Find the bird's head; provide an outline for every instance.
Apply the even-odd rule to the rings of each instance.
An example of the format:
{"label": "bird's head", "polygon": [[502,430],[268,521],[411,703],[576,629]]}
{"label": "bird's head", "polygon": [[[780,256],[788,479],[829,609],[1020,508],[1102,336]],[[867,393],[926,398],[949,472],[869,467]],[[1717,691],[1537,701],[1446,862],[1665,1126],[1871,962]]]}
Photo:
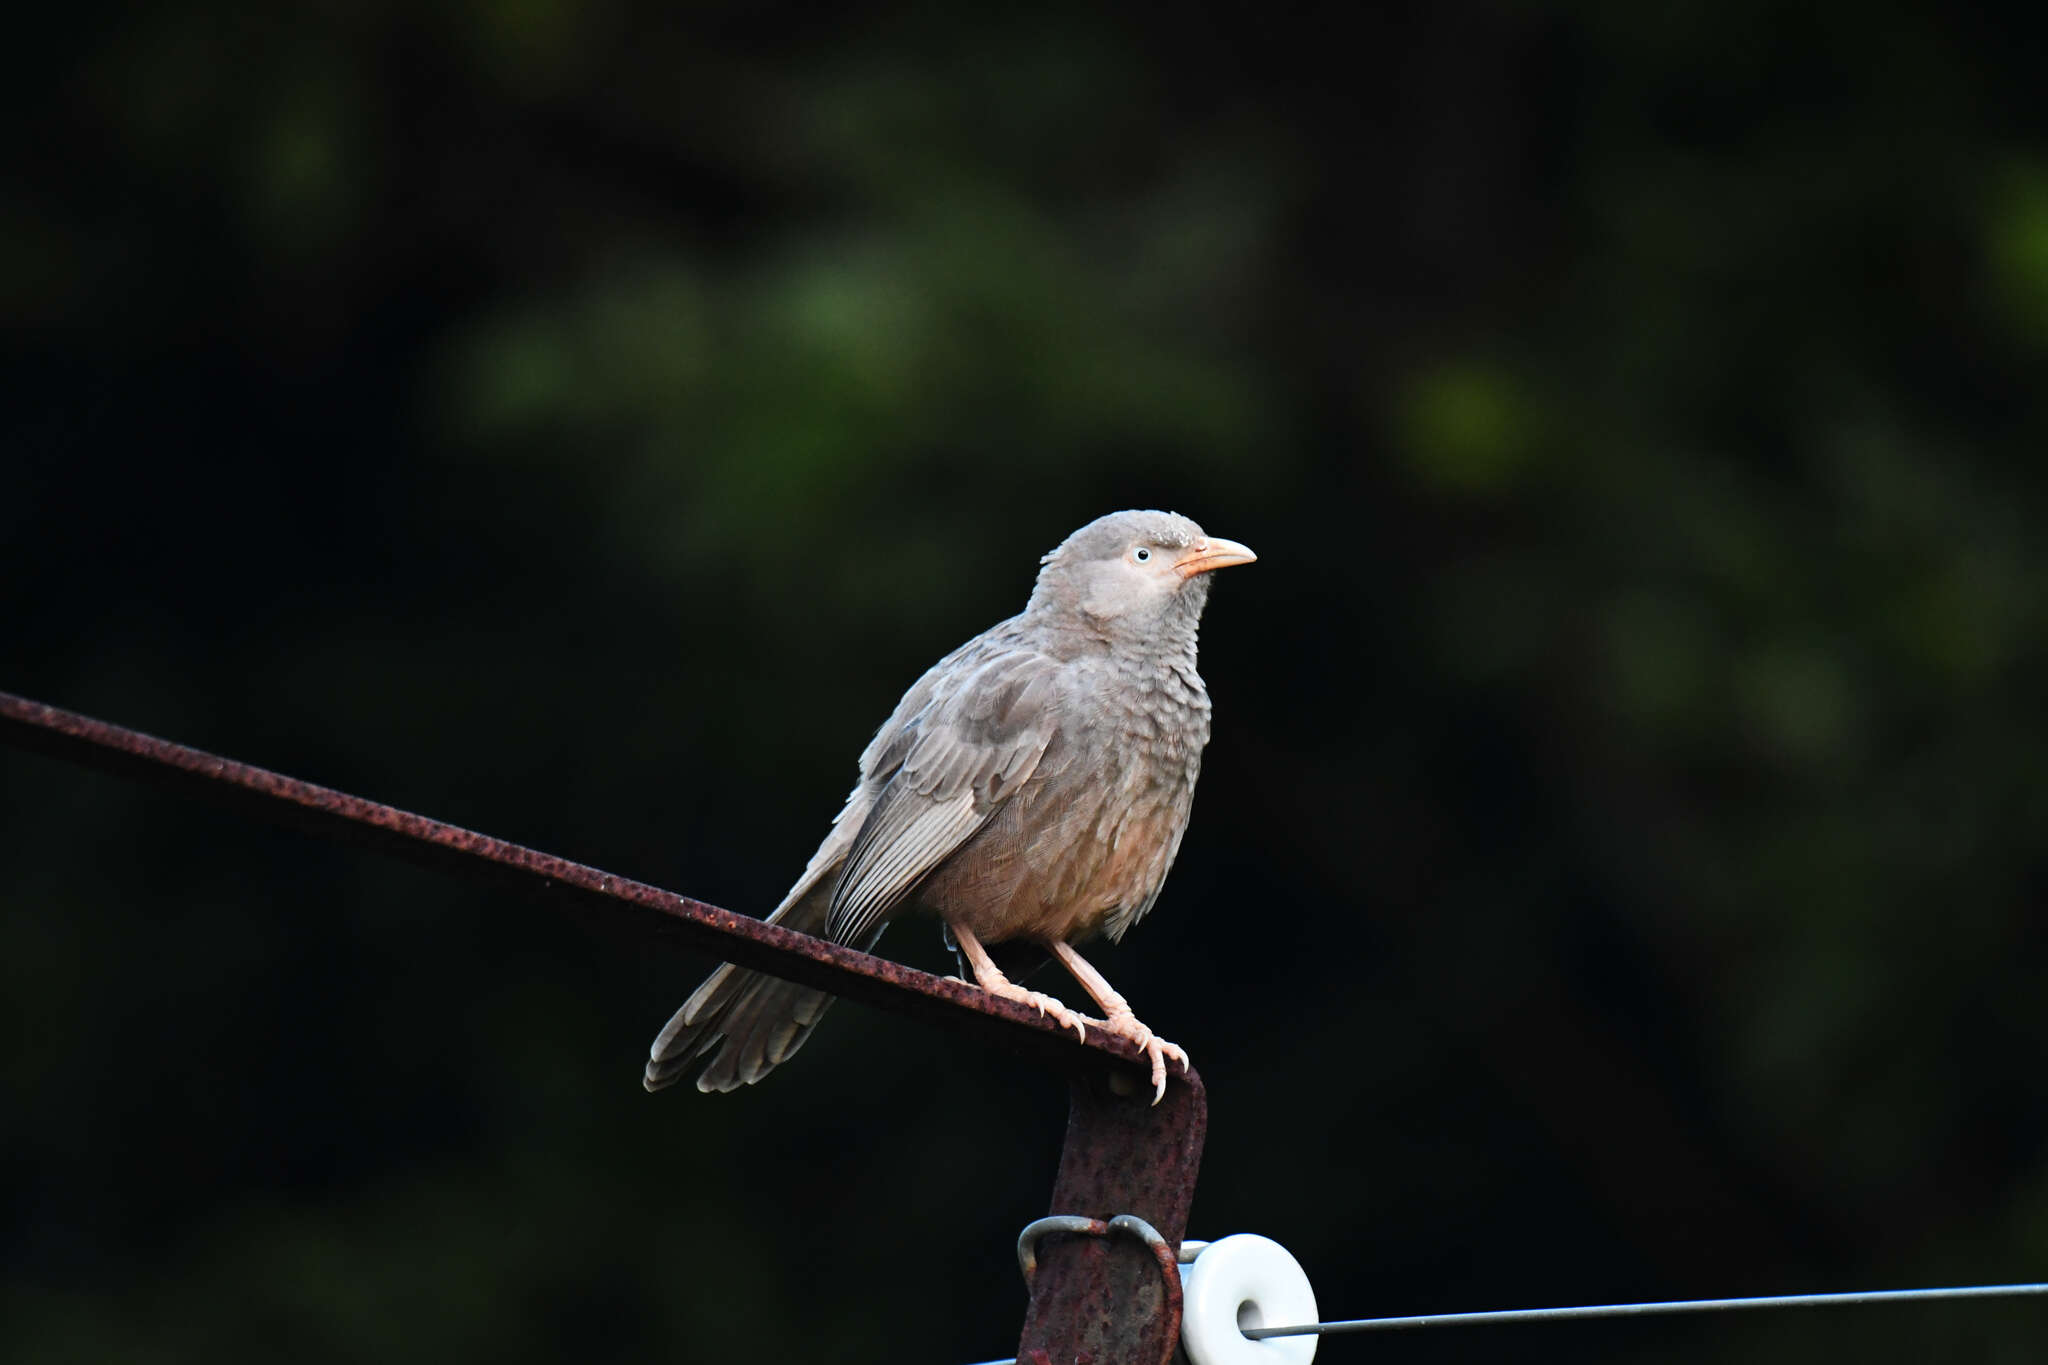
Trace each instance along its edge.
{"label": "bird's head", "polygon": [[1256,560],[1252,550],[1234,541],[1206,535],[1192,519],[1170,512],[1132,510],[1108,514],[1079,529],[1044,557],[1028,611],[1076,616],[1095,632],[1150,637],[1175,622],[1185,622],[1191,630],[1206,601],[1210,571]]}

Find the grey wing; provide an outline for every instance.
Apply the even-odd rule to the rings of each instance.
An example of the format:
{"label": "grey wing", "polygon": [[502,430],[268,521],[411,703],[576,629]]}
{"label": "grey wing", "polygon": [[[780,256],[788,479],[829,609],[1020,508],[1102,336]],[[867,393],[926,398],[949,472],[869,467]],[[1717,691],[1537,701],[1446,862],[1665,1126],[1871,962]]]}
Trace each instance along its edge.
{"label": "grey wing", "polygon": [[856,943],[880,926],[928,874],[984,824],[1034,772],[1056,733],[1064,676],[1059,662],[1023,648],[958,653],[926,677],[931,690],[922,707],[894,718],[869,751],[870,780],[880,785],[849,851],[832,900],[827,934],[839,943]]}

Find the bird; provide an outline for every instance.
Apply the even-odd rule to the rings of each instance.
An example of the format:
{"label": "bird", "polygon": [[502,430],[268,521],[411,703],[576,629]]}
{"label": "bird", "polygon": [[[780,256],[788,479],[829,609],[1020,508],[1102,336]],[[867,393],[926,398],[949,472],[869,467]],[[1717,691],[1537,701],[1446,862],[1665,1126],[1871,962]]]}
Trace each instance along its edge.
{"label": "bird", "polygon": [[[1044,555],[1025,608],[942,657],[909,690],[860,756],[860,778],[824,840],[768,922],[866,951],[894,919],[912,911],[938,918],[947,942],[983,991],[1032,1007],[1085,1039],[1090,1026],[1138,1045],[1150,1062],[1154,1105],[1164,1096],[1167,1058],[1188,1069],[1186,1050],[1157,1036],[1074,946],[1101,935],[1115,943],[1154,906],[1180,847],[1211,726],[1211,702],[1196,666],[1198,629],[1214,570],[1255,562],[1253,551],[1171,511],[1125,510],[1098,517]],[[654,1038],[643,1078],[655,1092],[692,1075],[700,1092],[725,1092],[757,1082],[806,1043],[833,998],[825,992],[726,963],[710,974]],[[990,946],[1037,943],[1057,959],[1103,1012],[1099,1020],[1008,979],[991,956]]]}

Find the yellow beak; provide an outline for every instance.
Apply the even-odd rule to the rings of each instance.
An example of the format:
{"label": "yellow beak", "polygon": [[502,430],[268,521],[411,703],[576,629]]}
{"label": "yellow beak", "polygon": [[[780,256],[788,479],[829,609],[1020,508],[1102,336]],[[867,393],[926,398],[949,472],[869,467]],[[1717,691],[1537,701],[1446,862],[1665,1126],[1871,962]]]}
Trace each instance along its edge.
{"label": "yellow beak", "polygon": [[1207,537],[1188,549],[1175,563],[1174,568],[1184,578],[1226,567],[1255,562],[1257,555],[1243,544],[1219,537]]}

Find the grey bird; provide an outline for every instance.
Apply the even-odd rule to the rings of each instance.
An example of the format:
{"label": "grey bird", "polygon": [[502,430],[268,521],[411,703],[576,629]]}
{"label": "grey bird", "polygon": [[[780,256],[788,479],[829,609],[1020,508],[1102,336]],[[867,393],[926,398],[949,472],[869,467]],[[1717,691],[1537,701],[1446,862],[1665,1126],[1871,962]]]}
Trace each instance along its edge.
{"label": "grey bird", "polygon": [[[1213,570],[1255,561],[1253,552],[1174,513],[1123,510],[1086,524],[1045,556],[1026,608],[948,654],[911,687],[861,756],[859,782],[804,872],[769,919],[787,928],[869,950],[890,921],[910,909],[935,916],[982,989],[1032,1006],[1085,1037],[1089,1026],[1132,1040],[1150,1057],[1155,1104],[1164,1092],[1168,1056],[1187,1068],[1187,1053],[1155,1035],[1073,946],[1101,934],[1115,942],[1153,906],[1181,844],[1210,727],[1210,700],[1196,668],[1198,626]],[[756,1082],[802,1047],[832,1000],[825,992],[723,964],[693,993],[653,1042],[643,1084],[657,1091],[694,1072],[698,1090],[722,1092]],[[1036,942],[1058,959],[1104,1013],[1097,1021],[1007,979],[986,947],[1016,941]]]}

